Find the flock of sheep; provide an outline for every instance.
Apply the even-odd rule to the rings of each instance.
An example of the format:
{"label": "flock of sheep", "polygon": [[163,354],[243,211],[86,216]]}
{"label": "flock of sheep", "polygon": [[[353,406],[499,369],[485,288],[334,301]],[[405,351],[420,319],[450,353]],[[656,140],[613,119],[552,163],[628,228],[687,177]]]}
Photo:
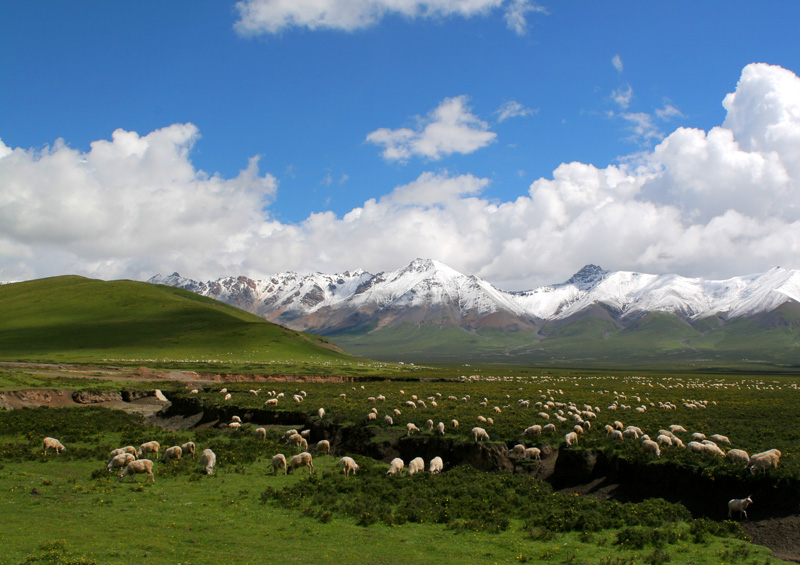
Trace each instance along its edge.
{"label": "flock of sheep", "polygon": [[[782,454],[778,449],[772,449],[752,455],[740,449],[723,450],[720,445],[730,446],[731,442],[726,436],[716,434],[708,436],[696,431],[686,443],[676,434],[689,434],[684,427],[674,424],[658,431],[653,439],[636,426],[625,426],[619,419],[604,427],[608,439],[620,441],[630,440],[639,441],[644,452],[660,458],[662,449],[674,447],[687,449],[691,453],[704,454],[725,458],[734,464],[742,464],[753,474],[777,468]],[[531,438],[557,432],[557,424],[572,425],[570,431],[564,435],[564,444],[567,448],[577,445],[582,434],[589,430],[601,411],[600,407],[584,404],[581,408],[572,402],[559,402],[554,397],[564,394],[562,390],[548,390],[535,401],[519,398],[515,408],[537,411],[536,418],[547,421],[544,425],[533,424],[522,431],[522,437]],[[119,480],[145,473],[154,484],[153,461],[146,456],[153,453],[157,459],[161,445],[155,441],[142,443],[138,450],[131,445],[111,451],[107,466],[109,473],[119,469]],[[310,474],[314,472],[313,458],[309,450],[310,430],[299,431],[292,429],[285,432],[284,441],[299,452],[288,460],[283,453],[274,454],[269,465],[275,473],[291,474],[297,469],[307,466]],[[401,404],[384,415],[383,422],[390,427],[402,413],[401,409],[436,408],[442,400],[471,403],[470,395],[444,397],[440,392],[423,399],[400,390]],[[513,408],[510,402],[490,408],[488,398],[483,398],[477,405],[492,411],[493,417],[478,415],[470,434],[474,442],[489,441],[491,437],[484,426],[494,425],[494,417],[501,417],[504,411]],[[643,403],[638,396],[631,397],[641,404],[634,407],[625,404],[626,396],[620,393],[606,411],[629,410],[642,413],[651,408],[674,410],[678,407],[671,402]],[[518,443],[509,452],[510,457],[519,460],[541,461],[542,449]],[[179,459],[186,455],[195,456],[195,443],[189,442],[170,447],[163,451],[162,462]],[[733,499],[729,502],[729,517],[735,511],[747,517],[746,510],[753,498]],[[216,463],[216,456],[212,450],[206,448],[200,457],[206,474],[212,474]],[[355,474],[361,467],[348,456],[340,458],[339,464],[345,477]],[[444,422],[428,419],[424,425],[430,433],[444,435],[447,428]],[[411,476],[426,469],[425,461],[418,456],[408,463],[407,472]],[[386,475],[399,475],[406,467],[402,459],[396,458],[390,462]],[[53,448],[57,454],[66,449],[57,439],[49,437],[44,439],[44,453]],[[274,409],[287,394],[270,390],[265,405]],[[442,457],[434,457],[427,466],[429,473],[440,473],[444,468]],[[688,409],[705,409],[708,401],[684,400],[681,407]],[[316,443],[315,452],[326,456],[332,450],[329,441],[324,439]],[[382,394],[365,398],[368,405],[386,403],[387,398]],[[373,406],[366,415],[366,423],[378,421],[379,410]],[[294,403],[301,404],[307,396],[306,391],[297,391],[290,397]],[[415,422],[407,422],[406,435],[411,436],[421,431]],[[242,421],[237,415],[226,425],[234,431],[242,427]],[[266,428],[257,428],[254,433],[258,438],[267,439]],[[449,423],[452,429],[458,429],[460,423],[453,418]],[[321,419],[327,414],[324,408],[319,408],[317,415]],[[225,400],[231,400],[231,393],[222,388]],[[248,391],[254,395],[260,394],[261,389]],[[347,393],[340,393],[339,397],[346,401]]]}

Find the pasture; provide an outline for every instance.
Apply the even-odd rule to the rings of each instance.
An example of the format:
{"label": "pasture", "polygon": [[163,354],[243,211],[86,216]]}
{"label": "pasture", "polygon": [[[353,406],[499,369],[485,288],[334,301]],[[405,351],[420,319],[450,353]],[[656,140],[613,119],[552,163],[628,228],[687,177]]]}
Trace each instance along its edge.
{"label": "pasture", "polygon": [[[681,468],[710,483],[794,491],[800,478],[800,438],[793,428],[797,413],[797,381],[790,377],[587,375],[483,374],[447,381],[262,382],[220,383],[138,383],[164,389],[172,402],[162,421],[171,428],[151,425],[135,414],[95,407],[0,410],[0,475],[3,563],[37,562],[114,563],[146,558],[187,563],[305,561],[329,558],[386,563],[451,562],[658,563],[772,563],[768,549],[748,543],[740,523],[724,520],[726,498],[745,497],[749,492],[727,493],[710,520],[660,497],[602,496],[587,491],[559,490],[535,476],[563,472],[564,462],[579,461],[582,453],[595,453],[632,467],[645,478]],[[778,447],[783,453],[779,467],[759,477],[722,458],[667,446],[658,458],[644,452],[639,440],[610,441],[603,426],[618,420],[651,434],[674,423],[684,426],[688,432],[727,435],[732,447],[754,452]],[[155,485],[142,476],[121,483],[104,469],[111,449],[157,439],[163,447],[195,441],[198,458],[155,464]],[[307,430],[316,473],[273,474],[268,465],[275,452],[293,456],[297,450],[283,441],[283,432],[292,427]],[[445,463],[444,473],[385,477],[389,458],[398,454],[408,464],[412,455],[424,456],[425,464],[438,449]],[[572,405],[596,415],[576,446],[565,448],[564,435],[576,425],[568,410]],[[508,453],[517,442],[554,452],[542,462],[515,459]],[[41,440],[44,436],[58,437],[68,448],[63,454],[42,456]],[[481,416],[495,423],[481,422],[491,439],[477,448],[469,432]],[[214,475],[204,474],[198,456],[207,447],[219,457]],[[362,468],[355,476],[344,478],[338,464],[341,456],[350,454]],[[530,425],[553,423],[556,431],[533,437],[522,434]],[[776,514],[755,495],[750,519]],[[321,439],[331,440],[334,455],[317,455],[312,447]],[[427,420],[446,423],[444,437],[427,428]],[[226,427],[235,414],[245,421],[240,429]],[[256,439],[254,429],[265,425],[267,440]],[[421,431],[409,437],[406,423],[414,423]],[[366,419],[374,408],[376,420]]]}

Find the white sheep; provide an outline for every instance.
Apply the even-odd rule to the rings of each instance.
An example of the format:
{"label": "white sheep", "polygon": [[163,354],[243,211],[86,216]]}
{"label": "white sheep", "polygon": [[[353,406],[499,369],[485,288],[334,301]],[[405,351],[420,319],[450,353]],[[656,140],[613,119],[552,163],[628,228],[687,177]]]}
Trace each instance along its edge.
{"label": "white sheep", "polygon": [[554,424],[546,424],[542,429],[544,433],[548,433],[555,432],[556,428]]}
{"label": "white sheep", "polygon": [[127,446],[118,448],[111,451],[109,455],[109,462],[116,456],[121,454],[128,453],[135,457],[136,453],[136,449],[132,446]]}
{"label": "white sheep", "polygon": [[479,442],[477,441],[489,440],[489,436],[485,429],[480,427],[474,427],[471,431],[472,436],[474,441]]}
{"label": "white sheep", "polygon": [[311,431],[309,428],[308,430],[304,430],[300,432],[300,434],[303,438],[310,439],[311,435]]}
{"label": "white sheep", "polygon": [[139,459],[143,458],[144,454],[150,453],[154,453],[157,458],[160,447],[160,444],[156,441],[149,441],[151,442],[146,442],[140,445],[139,449],[137,451],[136,455]]}
{"label": "white sheep", "polygon": [[369,412],[366,417],[367,421],[375,421],[377,418],[377,414],[374,412]]}
{"label": "white sheep", "polygon": [[424,471],[425,467],[424,461],[421,457],[417,457],[412,460],[409,464],[408,469],[408,475],[414,475],[415,473]]}
{"label": "white sheep", "polygon": [[43,441],[44,455],[46,455],[48,449],[55,449],[57,454],[59,456],[61,452],[66,450],[65,446],[58,440],[54,438],[50,437],[45,437]]}
{"label": "white sheep", "polygon": [[265,403],[266,406],[277,406],[278,404],[278,399],[276,398],[269,398]]}
{"label": "white sheep", "polygon": [[157,399],[158,400],[162,402],[168,402],[168,401],[167,397],[163,394],[161,390],[157,389],[155,389],[154,394]]}
{"label": "white sheep", "polygon": [[686,446],[689,452],[696,453],[705,453],[705,445],[699,442],[695,441],[690,441]]}
{"label": "white sheep", "polygon": [[669,436],[661,434],[657,436],[656,441],[660,446],[669,447],[667,446],[672,446],[672,440]]}
{"label": "white sheep", "polygon": [[340,465],[342,469],[343,473],[345,477],[349,477],[350,472],[356,473],[356,471],[360,470],[360,466],[351,457],[345,456],[340,459]]}
{"label": "white sheep", "polygon": [[426,422],[426,425],[431,432],[432,432],[434,427],[434,423],[432,419],[428,419]]}
{"label": "white sheep", "polygon": [[566,447],[570,447],[574,445],[577,445],[578,441],[578,434],[573,431],[569,433],[564,436],[564,442],[565,440]]}
{"label": "white sheep", "polygon": [[541,450],[536,447],[531,447],[526,449],[525,450],[525,459],[530,460],[534,460],[541,461]]}
{"label": "white sheep", "polygon": [[111,458],[111,459],[107,464],[107,468],[108,472],[112,472],[114,469],[126,467],[129,463],[135,460],[135,456],[129,453],[120,453]]}
{"label": "white sheep", "polygon": [[523,435],[531,435],[540,436],[542,433],[542,426],[537,424],[530,426],[524,430]]}
{"label": "white sheep", "polygon": [[258,428],[254,431],[254,435],[258,438],[264,440],[266,440],[267,432],[265,428],[261,427],[259,428]]}
{"label": "white sheep", "polygon": [[168,461],[175,460],[180,460],[182,456],[182,450],[181,446],[176,445],[168,448],[165,450],[161,460],[163,464]]}
{"label": "white sheep", "polygon": [[525,456],[525,449],[526,449],[524,444],[516,444],[513,448],[509,454],[510,457],[517,458],[521,458]]}
{"label": "white sheep", "polygon": [[284,455],[280,453],[272,457],[270,464],[273,470],[273,474],[277,475],[279,469],[282,469],[285,475],[287,472],[287,463]]}
{"label": "white sheep", "polygon": [[661,455],[660,449],[658,443],[648,439],[642,442],[642,447],[645,452],[653,454],[657,457],[660,457]]}
{"label": "white sheep", "polygon": [[126,476],[133,476],[135,481],[135,475],[139,473],[147,473],[153,484],[155,483],[154,476],[152,471],[153,461],[146,459],[137,460],[131,461],[119,475],[120,481],[121,483]]}
{"label": "white sheep", "polygon": [[214,466],[216,465],[216,454],[210,449],[206,449],[202,452],[201,459],[201,464],[203,465],[206,472],[209,475],[213,473]]}
{"label": "white sheep", "polygon": [[242,424],[239,422],[232,422],[228,424],[228,427],[235,430],[239,430],[240,429]]}
{"label": "white sheep", "polygon": [[441,457],[437,456],[431,460],[429,466],[428,471],[431,473],[436,474],[440,473],[443,469],[443,461]]}
{"label": "white sheep", "polygon": [[289,474],[293,473],[294,469],[305,466],[309,468],[309,474],[313,474],[314,469],[311,454],[307,450],[292,457],[289,462],[287,471]]}
{"label": "white sheep", "polygon": [[609,435],[610,439],[615,440],[620,440],[620,441],[624,440],[624,436],[622,432],[622,431],[615,429],[611,431]]}
{"label": "white sheep", "polygon": [[411,436],[413,433],[418,432],[420,431],[418,427],[413,423],[408,423],[407,426],[407,436]]}
{"label": "white sheep", "polygon": [[225,401],[230,400],[232,396],[230,393],[227,393],[224,398]]}
{"label": "white sheep", "polygon": [[390,426],[392,426],[394,422],[393,421],[392,417],[388,415],[385,415],[384,418],[385,423]]}
{"label": "white sheep", "polygon": [[728,445],[732,444],[728,437],[718,434],[714,434],[708,437],[710,439],[717,443],[723,443]]}
{"label": "white sheep", "polygon": [[454,429],[459,427],[459,423],[457,420],[453,419],[452,421],[451,419],[451,425]]}
{"label": "white sheep", "polygon": [[444,435],[445,433],[445,425],[443,422],[439,422],[436,427],[438,435]]}
{"label": "white sheep", "polygon": [[193,459],[195,456],[196,447],[194,442],[189,441],[181,445],[181,447],[183,454],[190,454]]}
{"label": "white sheep", "polygon": [[782,453],[776,449],[772,449],[770,450],[752,455],[748,463],[747,468],[753,475],[758,471],[766,472],[766,470],[770,468],[777,468],[779,464]]}
{"label": "white sheep", "polygon": [[392,475],[399,474],[404,468],[404,463],[402,459],[398,458],[394,458],[390,463],[389,469],[387,470],[386,475]]}
{"label": "white sheep", "polygon": [[318,416],[321,420],[324,417],[325,413],[325,409],[321,407],[318,411]]}
{"label": "white sheep", "polygon": [[190,392],[190,394],[199,394],[199,390],[197,389],[192,389]]}
{"label": "white sheep", "polygon": [[744,463],[746,466],[750,460],[750,456],[746,451],[739,449],[732,449],[727,452],[726,457],[731,463]]}
{"label": "white sheep", "polygon": [[683,426],[674,424],[667,427],[674,433],[681,432],[686,433],[687,431]]}
{"label": "white sheep", "polygon": [[316,445],[316,449],[317,453],[325,455],[329,454],[330,450],[330,442],[324,439],[319,441]]}
{"label": "white sheep", "polygon": [[735,510],[740,513],[740,519],[742,516],[747,519],[747,514],[746,510],[749,505],[753,503],[751,496],[746,497],[748,498],[742,499],[731,499],[728,503],[728,518],[731,519],[732,518],[732,514]]}
{"label": "white sheep", "polygon": [[232,422],[240,423],[241,425],[242,421],[241,418],[237,415],[235,415],[231,417]]}

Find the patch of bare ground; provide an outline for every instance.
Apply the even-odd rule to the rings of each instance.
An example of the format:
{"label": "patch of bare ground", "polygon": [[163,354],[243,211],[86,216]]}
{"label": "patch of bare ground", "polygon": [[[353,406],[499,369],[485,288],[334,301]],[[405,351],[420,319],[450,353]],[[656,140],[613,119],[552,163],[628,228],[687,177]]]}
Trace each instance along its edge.
{"label": "patch of bare ground", "polygon": [[741,524],[745,532],[749,536],[752,543],[765,546],[771,549],[775,558],[800,563],[800,515],[792,515],[792,516],[772,518],[754,521],[745,520]]}

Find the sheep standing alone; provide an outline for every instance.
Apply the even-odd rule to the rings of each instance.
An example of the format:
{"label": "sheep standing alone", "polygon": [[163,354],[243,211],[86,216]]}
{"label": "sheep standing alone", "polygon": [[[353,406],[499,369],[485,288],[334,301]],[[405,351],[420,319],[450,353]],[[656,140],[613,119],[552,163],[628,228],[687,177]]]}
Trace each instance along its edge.
{"label": "sheep standing alone", "polygon": [[411,436],[414,432],[418,432],[420,431],[418,427],[413,423],[408,423],[407,426],[407,436]]}
{"label": "sheep standing alone", "polygon": [[408,475],[414,475],[415,473],[424,471],[425,466],[424,461],[421,457],[417,457],[412,460],[409,464],[408,469]]}
{"label": "sheep standing alone", "polygon": [[195,456],[196,447],[194,442],[189,441],[181,445],[182,452],[185,454],[190,454],[193,459]]}
{"label": "sheep standing alone", "polygon": [[122,468],[126,467],[129,463],[135,460],[134,454],[126,453],[120,453],[111,458],[111,459],[107,464],[107,468],[108,472],[112,472],[115,468]]}
{"label": "sheep standing alone", "polygon": [[345,477],[349,477],[350,472],[354,473],[360,469],[360,466],[350,457],[346,456],[340,459],[340,463],[343,473]]}
{"label": "sheep standing alone", "polygon": [[309,468],[309,474],[313,474],[314,469],[311,454],[307,450],[292,457],[289,462],[288,467],[287,473],[292,474],[296,468],[305,466]]}
{"label": "sheep standing alone", "polygon": [[437,456],[430,461],[429,468],[429,472],[436,474],[443,470],[443,461],[441,457]]}
{"label": "sheep standing alone", "polygon": [[146,459],[142,459],[131,461],[120,474],[120,481],[122,482],[126,476],[133,476],[135,481],[135,475],[141,473],[147,473],[153,484],[155,482],[152,470],[153,465],[153,461]]}
{"label": "sheep standing alone", "polygon": [[489,436],[485,429],[480,427],[474,427],[471,432],[474,441],[479,442],[477,441],[489,440]]}
{"label": "sheep standing alone", "polygon": [[454,429],[459,427],[459,423],[457,420],[453,419],[452,421],[451,419],[451,425]]}
{"label": "sheep standing alone", "polygon": [[216,454],[210,449],[206,449],[202,452],[201,459],[201,463],[204,467],[207,474],[212,474],[214,467],[216,463]]}
{"label": "sheep standing alone", "polygon": [[318,412],[318,416],[321,420],[324,417],[325,413],[325,412],[324,408],[319,408]]}
{"label": "sheep standing alone", "polygon": [[386,475],[392,475],[399,474],[404,468],[404,464],[403,460],[399,458],[394,458],[390,463],[389,469],[387,470]]}
{"label": "sheep standing alone", "polygon": [[438,435],[444,435],[445,433],[445,425],[443,422],[439,422],[436,427]]}
{"label": "sheep standing alone", "polygon": [[162,463],[173,460],[180,460],[182,456],[182,448],[179,446],[173,446],[166,449],[161,459]]}
{"label": "sheep standing alone", "polygon": [[287,472],[287,465],[286,460],[284,455],[279,453],[272,457],[270,464],[273,470],[273,474],[277,475],[279,469],[282,469],[285,476]]}
{"label": "sheep standing alone", "polygon": [[146,442],[140,445],[140,447],[137,452],[136,455],[139,459],[143,458],[144,454],[150,453],[154,453],[157,458],[160,447],[160,444],[156,441],[149,441],[151,442]]}
{"label": "sheep standing alone", "polygon": [[55,449],[57,454],[60,455],[60,452],[66,450],[65,446],[58,440],[54,438],[50,437],[45,437],[43,441],[44,455],[46,455],[48,449]]}
{"label": "sheep standing alone", "polygon": [[254,435],[258,438],[264,440],[266,440],[267,433],[265,428],[261,427],[259,428],[258,428],[254,431]]}
{"label": "sheep standing alone", "polygon": [[321,440],[316,444],[316,449],[317,453],[325,455],[329,454],[330,450],[330,442],[327,440]]}
{"label": "sheep standing alone", "polygon": [[728,518],[731,519],[732,517],[732,513],[735,511],[739,512],[741,517],[747,518],[747,514],[746,509],[749,505],[753,503],[752,499],[749,495],[746,499],[731,499],[728,503]]}

